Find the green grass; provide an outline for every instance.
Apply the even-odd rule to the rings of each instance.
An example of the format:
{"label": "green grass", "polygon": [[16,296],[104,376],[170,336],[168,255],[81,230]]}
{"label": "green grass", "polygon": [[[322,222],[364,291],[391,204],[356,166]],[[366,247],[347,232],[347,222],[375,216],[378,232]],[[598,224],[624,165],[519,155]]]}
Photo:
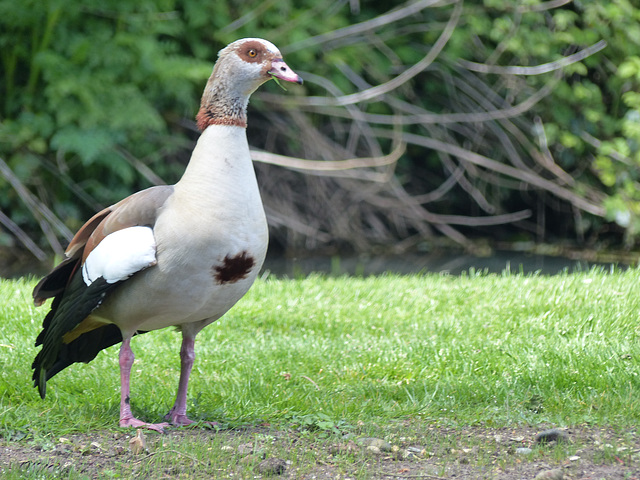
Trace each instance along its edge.
{"label": "green grass", "polygon": [[[195,419],[215,420],[231,425],[268,423],[307,426],[325,431],[370,423],[381,424],[403,418],[421,419],[432,424],[507,426],[516,424],[593,425],[624,426],[640,422],[640,269],[609,273],[594,271],[549,277],[540,276],[467,274],[460,277],[433,275],[284,279],[268,279],[257,282],[248,295],[223,319],[204,330],[197,339],[188,413]],[[88,365],[76,364],[49,381],[46,400],[41,400],[31,382],[31,363],[36,353],[33,343],[47,309],[33,307],[30,294],[35,281],[0,281],[0,365],[0,436],[7,438],[53,438],[72,433],[84,433],[117,427],[119,399],[118,348],[110,348]],[[172,405],[178,380],[180,335],[170,328],[133,339],[136,356],[132,380],[132,405],[135,414],[148,421],[159,421]]]}

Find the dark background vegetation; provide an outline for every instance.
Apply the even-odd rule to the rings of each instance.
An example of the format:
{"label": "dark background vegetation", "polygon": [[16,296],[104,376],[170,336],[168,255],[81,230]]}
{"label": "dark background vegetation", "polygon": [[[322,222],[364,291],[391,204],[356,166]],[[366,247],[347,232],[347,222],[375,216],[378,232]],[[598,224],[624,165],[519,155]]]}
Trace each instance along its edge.
{"label": "dark background vegetation", "polygon": [[449,243],[471,249],[481,240],[491,245],[552,243],[595,249],[636,247],[640,233],[640,8],[630,1],[412,0],[402,3],[349,0],[277,0],[229,2],[193,0],[0,1],[0,245],[25,247],[40,259],[62,251],[71,234],[96,210],[149,185],[174,182],[180,177],[197,136],[193,119],[218,50],[236,38],[265,37],[280,47],[288,64],[305,78],[304,87],[292,86],[284,93],[272,81],[253,96],[249,114],[249,136],[272,233],[272,247],[284,251],[412,251]]}

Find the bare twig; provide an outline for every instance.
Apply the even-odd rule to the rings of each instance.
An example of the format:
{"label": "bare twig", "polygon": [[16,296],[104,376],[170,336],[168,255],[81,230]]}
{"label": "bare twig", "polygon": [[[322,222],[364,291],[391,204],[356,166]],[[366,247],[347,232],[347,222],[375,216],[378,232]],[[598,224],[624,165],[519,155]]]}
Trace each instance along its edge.
{"label": "bare twig", "polygon": [[537,12],[549,10],[557,8],[572,2],[574,0],[549,0],[551,1],[543,2],[538,4],[524,5],[520,5],[517,7],[518,11],[523,12]]}
{"label": "bare twig", "polygon": [[396,89],[407,82],[428,67],[440,53],[450,38],[457,24],[463,9],[463,1],[456,1],[454,9],[448,22],[439,38],[425,57],[405,71],[391,80],[385,83],[354,94],[346,95],[334,99],[326,97],[307,97],[305,104],[310,105],[327,105],[340,106],[353,104],[373,99],[379,97]]}
{"label": "bare twig", "polygon": [[[53,175],[62,183],[81,201],[92,210],[97,211],[101,210],[103,207],[92,197],[81,188],[77,183],[73,182],[59,165],[54,164],[43,157],[40,157],[40,164]],[[39,189],[38,193],[40,198],[44,198]],[[40,184],[39,186],[41,190],[45,185]]]}
{"label": "bare twig", "polygon": [[[406,142],[446,152],[461,159],[517,179],[536,187],[549,191],[559,197],[569,201],[585,211],[597,216],[604,217],[605,213],[604,207],[591,203],[573,192],[550,181],[529,172],[525,172],[470,151],[464,149],[455,145],[450,144],[434,139],[404,132],[403,137]],[[378,129],[378,135],[385,136],[386,132]]]}
{"label": "bare twig", "polygon": [[329,242],[333,239],[331,236],[312,227],[303,222],[296,220],[292,215],[291,217],[282,215],[276,211],[267,207],[265,209],[267,216],[271,222],[277,225],[282,225],[286,226],[292,230],[307,236],[315,238],[322,242]]}
{"label": "bare twig", "polygon": [[374,18],[370,20],[312,37],[290,45],[283,49],[283,53],[287,53],[305,49],[342,38],[356,35],[379,28],[415,14],[426,8],[439,4],[441,0],[420,0],[418,1],[410,0],[405,6]]}
{"label": "bare twig", "polygon": [[482,64],[461,59],[457,62],[463,67],[476,72],[483,73],[497,74],[518,75],[538,75],[551,72],[565,67],[571,64],[576,63],[604,49],[607,45],[606,41],[600,39],[600,41],[576,53],[555,61],[535,66],[501,66]]}
{"label": "bare twig", "polygon": [[[615,160],[630,166],[633,165],[633,160],[630,158],[615,150],[611,150],[607,152],[611,158]],[[595,148],[599,149],[602,145],[602,141],[594,137],[587,132],[582,130],[580,137],[586,142]]]}
{"label": "bare twig", "polygon": [[307,376],[303,375],[301,375],[301,378],[303,378],[307,380],[314,385],[317,390],[320,390],[320,388],[317,383]]}
{"label": "bare twig", "polygon": [[252,160],[260,162],[298,170],[331,171],[337,171],[353,169],[377,167],[389,165],[397,162],[399,158],[403,155],[406,149],[406,144],[402,143],[395,148],[390,154],[382,157],[377,157],[357,158],[344,160],[330,161],[309,160],[274,154],[267,152],[252,150],[251,154]]}
{"label": "bare twig", "polygon": [[48,207],[43,204],[27,189],[4,161],[0,157],[0,173],[11,185],[38,221],[43,231],[48,238],[50,244],[56,253],[62,253],[62,249],[54,236],[50,235],[49,224],[54,228],[69,241],[73,236],[70,230],[64,224]]}
{"label": "bare twig", "polygon": [[26,232],[23,231],[20,227],[1,211],[0,212],[0,224],[4,225],[38,260],[43,261],[47,259],[47,256],[44,251],[37,246],[31,239]]}
{"label": "bare twig", "polygon": [[[330,105],[321,105],[308,102],[308,98],[300,97],[293,98],[292,103],[313,111],[317,111],[328,115],[355,119],[375,124],[394,125],[432,124],[471,123],[484,122],[492,120],[515,117],[521,115],[529,110],[552,92],[557,81],[553,81],[544,85],[540,90],[529,96],[522,102],[513,106],[485,111],[436,114],[437,113],[399,114],[391,115],[366,113],[358,110],[346,112],[339,108],[334,108]],[[277,95],[264,94],[261,99],[274,103],[282,101]]]}
{"label": "bare twig", "polygon": [[430,213],[423,215],[430,223],[439,224],[473,226],[481,226],[498,225],[516,222],[529,218],[532,214],[531,210],[527,209],[522,211],[505,214],[482,217],[476,217],[457,215],[442,215]]}
{"label": "bare twig", "polygon": [[118,148],[117,150],[120,155],[145,178],[153,185],[166,185],[166,182],[154,172],[138,158],[131,154],[130,152],[123,148]]}

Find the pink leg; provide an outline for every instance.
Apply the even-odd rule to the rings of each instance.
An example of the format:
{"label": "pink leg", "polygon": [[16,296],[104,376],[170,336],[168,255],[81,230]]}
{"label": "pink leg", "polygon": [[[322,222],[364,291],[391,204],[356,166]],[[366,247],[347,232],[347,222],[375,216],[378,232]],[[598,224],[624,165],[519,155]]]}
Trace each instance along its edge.
{"label": "pink leg", "polygon": [[134,355],[130,347],[131,336],[122,340],[119,356],[121,383],[120,421],[119,423],[120,427],[134,427],[145,428],[157,431],[163,433],[167,423],[155,424],[146,423],[133,417],[130,405],[130,376],[131,370],[134,360]]}
{"label": "pink leg", "polygon": [[186,410],[187,392],[189,379],[195,358],[194,344],[195,342],[195,335],[193,336],[183,332],[183,338],[180,352],[181,364],[181,369],[178,390],[175,403],[169,412],[164,418],[174,425],[181,426],[195,423],[186,416]]}
{"label": "pink leg", "polygon": [[[175,403],[173,407],[165,417],[172,425],[179,426],[184,426],[196,423],[188,418],[186,414],[187,392],[189,379],[195,358],[194,346],[196,333],[188,333],[183,330],[183,338],[180,352],[181,362],[181,369],[178,390]],[[208,425],[213,426],[218,425],[216,422],[202,422]]]}

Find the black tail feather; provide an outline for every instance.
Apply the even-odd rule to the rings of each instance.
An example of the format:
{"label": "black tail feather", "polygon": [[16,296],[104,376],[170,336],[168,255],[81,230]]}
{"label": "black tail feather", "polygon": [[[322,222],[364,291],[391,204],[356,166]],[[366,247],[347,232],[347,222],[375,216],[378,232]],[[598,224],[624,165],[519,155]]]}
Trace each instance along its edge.
{"label": "black tail feather", "polygon": [[53,269],[48,275],[41,279],[34,289],[33,292],[34,303],[38,306],[42,304],[48,298],[57,296],[65,290],[69,280],[78,266],[79,258],[72,257],[64,260]]}
{"label": "black tail feather", "polygon": [[32,366],[34,370],[33,376],[34,386],[38,387],[40,395],[43,399],[46,394],[46,381],[65,368],[75,362],[89,362],[103,349],[122,341],[122,337],[117,326],[109,323],[97,329],[83,334],[68,344],[64,343],[63,339],[64,335],[72,330],[100,305],[108,291],[116,287],[119,283],[108,284],[103,278],[98,279],[88,286],[84,282],[80,272],[76,272],[71,279],[67,287],[55,297],[50,311],[45,318],[43,324],[43,330],[36,339],[36,346],[42,345],[42,349],[37,355]]}

